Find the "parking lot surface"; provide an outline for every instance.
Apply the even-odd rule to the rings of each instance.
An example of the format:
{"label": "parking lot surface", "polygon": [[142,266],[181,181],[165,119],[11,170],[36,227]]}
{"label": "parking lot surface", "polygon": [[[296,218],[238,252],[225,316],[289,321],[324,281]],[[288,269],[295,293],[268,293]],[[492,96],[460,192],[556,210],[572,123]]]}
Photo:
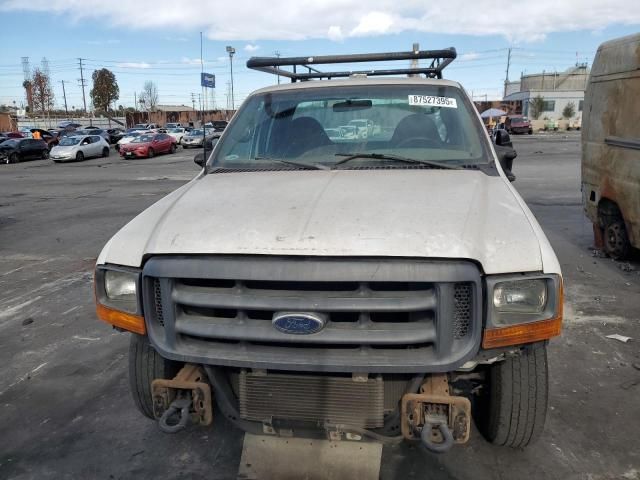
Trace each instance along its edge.
{"label": "parking lot surface", "polygon": [[[160,433],[155,423],[139,415],[128,391],[127,366],[128,335],[114,331],[95,317],[91,279],[96,257],[108,239],[138,213],[194,176],[199,170],[192,160],[196,151],[179,149],[176,154],[141,160],[122,160],[113,152],[109,158],[65,164],[42,160],[0,167],[0,478],[236,478],[244,435],[215,414],[212,428],[194,428],[172,436]],[[380,478],[475,479],[517,478],[582,479],[640,479],[639,421],[640,417],[640,261],[615,262],[593,250],[592,229],[581,211],[579,134],[565,134],[514,137],[516,186],[540,222],[559,257],[565,278],[565,319],[563,336],[550,342],[550,408],[545,432],[538,443],[523,451],[492,447],[474,429],[470,443],[438,457],[410,444],[384,448]],[[614,332],[633,338],[626,343],[604,337]]]}

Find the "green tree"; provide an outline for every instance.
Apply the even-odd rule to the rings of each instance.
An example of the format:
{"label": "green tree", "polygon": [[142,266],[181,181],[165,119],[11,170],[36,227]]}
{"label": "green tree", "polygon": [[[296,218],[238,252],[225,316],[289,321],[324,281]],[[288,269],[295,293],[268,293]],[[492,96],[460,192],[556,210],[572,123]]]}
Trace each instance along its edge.
{"label": "green tree", "polygon": [[575,114],[575,104],[574,102],[570,102],[564,107],[563,112],[563,118],[567,119],[571,119]]}
{"label": "green tree", "polygon": [[545,102],[543,97],[541,95],[537,95],[537,96],[530,100],[529,99],[530,109],[530,116],[534,119],[538,119],[543,111]]}
{"label": "green tree", "polygon": [[114,101],[119,99],[119,89],[115,75],[109,70],[104,68],[99,70],[94,71],[92,75],[93,87],[90,92],[90,95],[95,108],[101,111],[108,111],[110,104]]}

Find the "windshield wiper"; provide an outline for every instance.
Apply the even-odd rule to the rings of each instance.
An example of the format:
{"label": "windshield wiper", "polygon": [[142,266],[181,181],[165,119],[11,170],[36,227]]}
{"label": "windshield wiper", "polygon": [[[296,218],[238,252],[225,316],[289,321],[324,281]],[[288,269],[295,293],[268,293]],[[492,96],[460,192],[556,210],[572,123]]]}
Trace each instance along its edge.
{"label": "windshield wiper", "polygon": [[266,160],[279,163],[300,167],[308,169],[319,170],[327,170],[330,168],[324,165],[299,162],[294,161],[262,156],[254,157],[254,160]]}
{"label": "windshield wiper", "polygon": [[414,164],[418,164],[430,166],[435,168],[454,169],[460,169],[460,167],[436,161],[421,160],[390,154],[384,154],[371,152],[354,152],[352,153],[336,153],[335,156],[347,157],[333,164],[333,169],[337,166],[348,162],[354,159],[363,158],[368,158],[382,160],[388,160]]}

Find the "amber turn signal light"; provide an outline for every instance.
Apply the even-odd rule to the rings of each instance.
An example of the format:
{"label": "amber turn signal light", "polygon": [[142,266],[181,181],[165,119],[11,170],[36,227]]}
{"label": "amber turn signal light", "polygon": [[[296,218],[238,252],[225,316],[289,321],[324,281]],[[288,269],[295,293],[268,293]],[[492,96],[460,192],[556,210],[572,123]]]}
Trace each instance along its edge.
{"label": "amber turn signal light", "polygon": [[561,331],[562,317],[558,316],[551,319],[499,328],[488,329],[484,331],[482,347],[486,349],[529,343],[548,339],[552,337],[560,335]]}
{"label": "amber turn signal light", "polygon": [[116,327],[135,333],[142,335],[146,334],[146,329],[143,316],[141,316],[128,313],[113,309],[105,306],[99,303],[96,303],[96,310],[98,318]]}

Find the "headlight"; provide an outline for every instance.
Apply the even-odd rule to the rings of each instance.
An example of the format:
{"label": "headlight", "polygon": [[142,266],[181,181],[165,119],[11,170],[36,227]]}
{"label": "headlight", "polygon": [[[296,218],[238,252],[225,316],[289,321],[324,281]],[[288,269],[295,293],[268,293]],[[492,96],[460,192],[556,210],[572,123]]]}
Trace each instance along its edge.
{"label": "headlight", "polygon": [[487,328],[500,327],[549,319],[556,315],[558,304],[560,298],[561,280],[558,275],[521,275],[517,276],[487,276],[488,309],[487,314]]}
{"label": "headlight", "polygon": [[130,270],[123,267],[100,267],[96,270],[95,283],[96,296],[98,303],[113,309],[134,314],[138,314],[141,312],[138,294],[139,272]]}
{"label": "headlight", "polygon": [[526,280],[503,282],[497,283],[494,288],[493,297],[493,303],[495,308],[501,312],[536,313],[540,313],[544,311],[547,300],[547,285],[545,279],[533,279],[531,280]]}
{"label": "headlight", "polygon": [[122,300],[129,301],[136,298],[136,289],[137,277],[127,272],[113,271],[105,271],[105,292],[108,298],[112,300]]}
{"label": "headlight", "polygon": [[95,289],[97,314],[99,318],[119,329],[125,330],[143,335],[147,332],[142,312],[139,294],[140,271],[126,267],[98,266],[95,273]]}

